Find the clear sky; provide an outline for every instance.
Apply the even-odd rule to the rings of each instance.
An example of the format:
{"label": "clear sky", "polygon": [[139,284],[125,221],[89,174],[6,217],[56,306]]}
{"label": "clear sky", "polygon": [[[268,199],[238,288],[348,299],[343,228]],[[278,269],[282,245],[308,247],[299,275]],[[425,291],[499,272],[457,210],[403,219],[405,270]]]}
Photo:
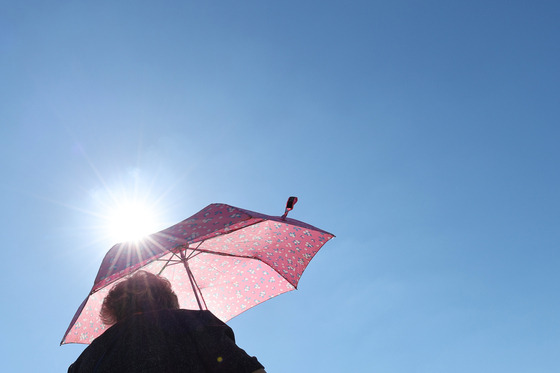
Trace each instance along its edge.
{"label": "clear sky", "polygon": [[560,4],[556,1],[217,1],[2,1],[0,7],[0,202],[4,265],[1,272],[0,347],[2,372],[62,372],[78,357],[83,345],[58,345],[75,311],[90,289],[103,255],[115,243],[106,228],[108,210],[127,199],[145,199],[158,212],[156,230],[178,222],[216,201],[268,214],[282,215],[287,196],[300,197],[291,215],[337,235],[316,255],[301,279],[299,289],[261,304],[231,321],[240,345],[264,364],[269,372],[389,372],[393,373],[560,372],[560,195],[560,48]]}

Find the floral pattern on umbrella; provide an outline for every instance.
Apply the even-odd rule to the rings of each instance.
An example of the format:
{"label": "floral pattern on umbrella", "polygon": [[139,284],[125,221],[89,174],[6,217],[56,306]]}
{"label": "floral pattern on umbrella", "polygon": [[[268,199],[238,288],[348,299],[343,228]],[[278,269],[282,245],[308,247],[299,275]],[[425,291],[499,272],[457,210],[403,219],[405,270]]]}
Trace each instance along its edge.
{"label": "floral pattern on umbrella", "polygon": [[316,253],[334,235],[291,218],[270,216],[222,204],[211,204],[193,216],[171,227],[152,235],[139,243],[123,243],[115,245],[104,258],[90,294],[79,308],[63,338],[62,343],[89,343],[104,332],[105,327],[98,316],[103,299],[111,288],[128,275],[140,269],[162,275],[168,279],[178,297],[181,308],[192,309],[207,308],[225,322],[256,305],[271,298],[296,288],[303,272]]}

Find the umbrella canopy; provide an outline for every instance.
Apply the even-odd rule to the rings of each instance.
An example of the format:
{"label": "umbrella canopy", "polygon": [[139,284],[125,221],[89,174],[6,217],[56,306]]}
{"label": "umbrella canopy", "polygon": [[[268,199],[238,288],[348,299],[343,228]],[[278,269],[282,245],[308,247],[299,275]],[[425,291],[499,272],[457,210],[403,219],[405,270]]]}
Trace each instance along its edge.
{"label": "umbrella canopy", "polygon": [[252,307],[275,296],[295,289],[303,272],[314,255],[334,235],[305,223],[285,217],[298,198],[290,197],[284,215],[280,217],[270,216],[223,204],[211,204],[190,218],[137,242],[125,242],[113,246],[104,258],[89,295],[80,306],[63,337],[61,344],[70,343],[90,343],[106,329],[99,316],[103,300],[112,287],[137,270],[145,270],[167,278],[178,296],[180,307],[187,309],[208,309],[225,322]]}

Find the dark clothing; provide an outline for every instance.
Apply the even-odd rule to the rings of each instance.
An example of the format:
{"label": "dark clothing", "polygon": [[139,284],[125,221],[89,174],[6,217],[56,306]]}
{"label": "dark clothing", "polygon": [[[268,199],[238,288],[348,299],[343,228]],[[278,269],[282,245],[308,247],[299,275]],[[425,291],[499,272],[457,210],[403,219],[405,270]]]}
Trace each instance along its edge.
{"label": "dark clothing", "polygon": [[221,372],[250,373],[263,367],[255,357],[251,357],[235,344],[233,330],[208,311],[178,310],[164,310],[134,315],[112,326],[96,339],[92,343],[69,368],[68,373],[128,373],[173,373],[177,372],[208,373]]}

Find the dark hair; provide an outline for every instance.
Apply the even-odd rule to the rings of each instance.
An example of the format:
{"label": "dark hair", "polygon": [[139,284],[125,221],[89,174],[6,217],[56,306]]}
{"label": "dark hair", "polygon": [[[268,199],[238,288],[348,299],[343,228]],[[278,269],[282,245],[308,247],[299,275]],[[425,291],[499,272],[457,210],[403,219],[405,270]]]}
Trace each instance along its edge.
{"label": "dark hair", "polygon": [[164,278],[145,271],[139,271],[127,279],[117,284],[110,290],[103,303],[100,313],[100,317],[103,323],[107,325],[112,325],[134,314],[164,309],[178,309],[179,307],[177,296],[172,290],[170,282]]}

